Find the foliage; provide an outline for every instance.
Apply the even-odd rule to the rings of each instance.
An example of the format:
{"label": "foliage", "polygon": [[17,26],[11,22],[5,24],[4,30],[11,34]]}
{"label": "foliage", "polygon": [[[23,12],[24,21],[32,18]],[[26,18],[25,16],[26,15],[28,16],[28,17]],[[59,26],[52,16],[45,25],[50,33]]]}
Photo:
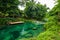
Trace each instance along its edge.
{"label": "foliage", "polygon": [[45,15],[46,11],[47,13],[47,9],[46,5],[42,5],[39,3],[36,4],[33,0],[33,2],[31,1],[29,2],[27,2],[26,7],[24,11],[25,11],[25,17],[31,19],[33,19],[42,20]]}
{"label": "foliage", "polygon": [[[46,15],[47,21],[46,24],[44,25],[45,26],[45,32],[43,32],[38,35],[38,37],[36,39],[32,37],[32,38],[30,38],[29,39],[28,38],[26,39],[25,38],[21,40],[60,40],[60,28],[59,25],[57,24],[58,21],[57,20],[58,19],[58,13],[60,13],[60,0],[57,0],[57,3],[54,8],[48,12],[47,12],[47,8],[46,5],[42,5],[40,3],[36,3],[34,0],[20,0],[20,3],[19,0],[0,0],[0,23],[2,25],[2,24],[5,24],[6,25],[6,24],[9,24],[7,22],[10,22],[10,21],[20,21],[22,20],[26,22],[27,20],[25,18],[28,18],[28,19],[36,19],[36,20],[42,20],[43,18],[45,18]],[[33,34],[35,32],[37,33],[38,31],[33,31],[34,30],[36,29],[37,27],[35,27],[36,25],[34,27],[31,27],[31,25],[29,27],[28,26],[25,27],[26,30],[32,30],[28,32],[31,33],[31,31],[32,31]],[[24,11],[22,11],[18,9],[18,6],[20,4],[22,6],[22,5],[25,5],[27,7],[24,9]],[[16,37],[16,34],[18,32],[14,31],[14,32],[12,32],[14,38],[11,39],[16,40],[14,38],[18,38]],[[10,32],[9,32],[9,29],[7,30],[9,33],[6,34],[9,38],[5,37],[6,39],[10,39],[10,36],[12,37],[11,35],[9,35]],[[19,28],[20,26],[17,26],[18,29],[15,28],[15,30],[20,30],[18,33],[18,35],[17,36],[19,36],[19,34],[21,30],[20,29],[22,29],[22,28]],[[26,36],[32,36],[30,34],[27,34]],[[3,34],[5,35],[5,33],[6,31],[5,30]],[[28,20],[29,22],[31,22],[31,20]],[[3,37],[1,38],[3,40]],[[15,18],[13,18],[14,16]],[[26,24],[27,26],[28,24]],[[38,28],[40,27],[40,26]],[[41,27],[41,28],[43,28]],[[41,30],[39,29],[39,30]],[[26,5],[25,4],[26,4]],[[17,17],[17,18],[16,18]],[[24,18],[24,19],[23,18]],[[29,23],[30,24],[30,23]],[[24,26],[24,25],[23,25]],[[11,30],[10,30],[11,31]],[[12,30],[13,31],[13,30]],[[2,34],[2,33],[1,33]],[[8,35],[7,34],[8,34]],[[0,36],[1,36],[1,35]],[[24,35],[23,35],[24,36]],[[19,39],[18,39],[19,40]]]}
{"label": "foliage", "polygon": [[48,21],[46,22],[45,27],[47,29],[51,28],[51,26],[56,25],[57,25],[56,20],[56,16],[50,16],[49,18],[48,16]]}
{"label": "foliage", "polygon": [[[19,0],[8,0],[6,1],[6,0],[2,0],[0,1],[0,19],[2,19],[0,20],[1,21],[0,24],[4,24],[4,23],[7,23],[8,21],[14,20],[14,21],[17,20],[18,21],[18,20],[20,21],[20,20],[24,20],[25,21],[26,17],[29,18],[26,20],[31,19],[31,18],[35,20],[36,19],[36,20],[42,20],[45,15],[45,14],[47,11],[46,5],[42,5],[39,3],[36,4],[36,2],[34,2],[34,0],[20,0],[20,3]],[[26,5],[26,7],[24,11],[23,10],[19,10],[18,7],[19,4],[22,6],[23,4]],[[16,18],[19,18],[19,19],[16,19]],[[5,20],[4,22],[3,20]],[[7,21],[7,20],[9,20]],[[22,4],[21,3],[22,3]],[[24,19],[23,19],[24,18]],[[1,20],[2,20],[2,21]]]}
{"label": "foliage", "polygon": [[[56,5],[49,13],[50,13],[48,17],[47,16],[48,20],[45,25],[46,31],[42,33],[38,36],[37,40],[60,40],[60,34],[59,31],[60,33],[60,28],[57,22],[59,22],[57,20],[58,18],[58,14],[59,10],[58,9],[59,7],[58,6],[60,5]],[[59,2],[57,3],[59,4]],[[57,12],[57,13],[56,14],[56,12]]]}
{"label": "foliage", "polygon": [[9,18],[0,18],[0,26],[3,25],[5,25],[9,23],[10,22],[22,21],[24,20],[17,18],[11,18],[7,17]]}
{"label": "foliage", "polygon": [[[40,36],[38,36],[37,40],[60,40],[59,36],[60,38],[60,36],[57,32],[56,29],[55,31],[47,31],[43,33],[40,34]],[[57,26],[56,25],[56,27],[57,27]],[[54,28],[53,27],[53,29],[54,29]]]}
{"label": "foliage", "polygon": [[23,38],[18,40],[36,40],[36,38],[34,37],[30,38]]}
{"label": "foliage", "polygon": [[8,16],[12,15],[15,16],[12,14],[19,14],[18,4],[19,5],[20,4],[19,0],[6,0],[8,1],[4,0],[0,0],[0,11],[3,15],[3,13],[6,14],[10,14]]}
{"label": "foliage", "polygon": [[56,16],[51,16],[48,18],[48,21],[45,25],[46,31],[45,32],[40,34],[37,39],[40,40],[60,40],[59,36],[60,38],[59,33],[59,31],[58,33],[59,29],[58,31],[59,27],[57,24],[57,20],[56,19],[55,20]]}

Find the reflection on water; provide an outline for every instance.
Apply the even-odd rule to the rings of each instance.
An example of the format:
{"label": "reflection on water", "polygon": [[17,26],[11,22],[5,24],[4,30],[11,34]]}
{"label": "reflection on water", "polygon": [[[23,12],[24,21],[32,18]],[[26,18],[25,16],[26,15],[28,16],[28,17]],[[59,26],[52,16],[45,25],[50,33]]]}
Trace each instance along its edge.
{"label": "reflection on water", "polygon": [[[18,38],[27,38],[36,36],[40,33],[44,31],[44,27],[42,26],[45,24],[35,23],[28,22],[21,24],[9,25],[5,25],[5,28],[0,30],[0,40],[14,40]],[[39,25],[36,25],[37,24]]]}

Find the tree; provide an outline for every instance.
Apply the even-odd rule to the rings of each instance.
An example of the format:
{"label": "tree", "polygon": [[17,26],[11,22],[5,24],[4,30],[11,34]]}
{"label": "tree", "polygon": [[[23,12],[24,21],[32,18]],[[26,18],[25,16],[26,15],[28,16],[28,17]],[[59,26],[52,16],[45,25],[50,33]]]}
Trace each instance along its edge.
{"label": "tree", "polygon": [[21,6],[25,6],[28,1],[31,1],[29,0],[20,0],[20,4]]}
{"label": "tree", "polygon": [[0,0],[0,12],[6,14],[10,14],[8,16],[12,15],[15,16],[12,14],[18,14],[19,12],[18,5],[20,4],[19,0]]}
{"label": "tree", "polygon": [[43,19],[44,16],[47,11],[47,9],[46,5],[42,5],[39,3],[35,4],[37,3],[33,1],[30,1],[26,3],[26,7],[24,11],[25,11],[25,17],[30,18],[37,19],[41,19],[39,20]]}

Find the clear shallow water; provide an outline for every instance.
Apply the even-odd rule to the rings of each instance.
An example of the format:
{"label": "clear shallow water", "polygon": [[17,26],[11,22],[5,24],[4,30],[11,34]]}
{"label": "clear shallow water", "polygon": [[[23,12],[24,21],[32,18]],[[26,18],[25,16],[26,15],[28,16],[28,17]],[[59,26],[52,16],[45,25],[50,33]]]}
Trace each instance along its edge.
{"label": "clear shallow water", "polygon": [[44,24],[37,24],[36,26],[36,23],[26,22],[27,23],[19,24],[9,25],[5,25],[5,28],[0,30],[0,40],[16,40],[18,38],[28,38],[37,36],[38,34],[44,31],[44,26],[43,28]]}

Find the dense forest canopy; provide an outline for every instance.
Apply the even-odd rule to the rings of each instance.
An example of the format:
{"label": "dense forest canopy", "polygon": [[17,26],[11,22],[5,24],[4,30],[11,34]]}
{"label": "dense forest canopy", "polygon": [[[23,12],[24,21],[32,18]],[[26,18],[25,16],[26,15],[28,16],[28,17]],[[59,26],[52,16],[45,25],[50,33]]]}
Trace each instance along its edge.
{"label": "dense forest canopy", "polygon": [[[19,12],[18,5],[20,4],[19,0],[0,0],[0,13],[1,15],[6,14],[9,14],[7,16],[13,15],[14,14],[18,14]],[[5,16],[6,16],[7,15],[5,15]]]}
{"label": "dense forest canopy", "polygon": [[37,3],[33,1],[28,2],[26,3],[26,7],[24,11],[25,12],[25,16],[28,18],[31,18],[39,20],[40,18],[40,20],[44,18],[42,17],[44,17],[46,13],[48,8],[47,9],[46,5],[42,5],[39,3],[35,4]]}
{"label": "dense forest canopy", "polygon": [[[0,18],[1,20],[0,21],[1,21],[1,24],[4,23],[2,20],[5,20],[5,22],[8,22],[8,21],[14,20],[15,21],[14,18],[23,18],[26,19],[27,18],[27,19],[43,20],[47,11],[49,9],[46,7],[46,5],[43,5],[41,4],[39,2],[37,3],[34,0],[2,0],[0,1]],[[24,10],[21,10],[18,7],[20,5],[20,6],[25,6],[25,9]],[[18,21],[18,19],[16,19]],[[10,17],[10,18],[9,17]],[[2,18],[2,19],[1,18]],[[10,20],[11,19],[11,20]],[[6,20],[7,20],[7,21]]]}

